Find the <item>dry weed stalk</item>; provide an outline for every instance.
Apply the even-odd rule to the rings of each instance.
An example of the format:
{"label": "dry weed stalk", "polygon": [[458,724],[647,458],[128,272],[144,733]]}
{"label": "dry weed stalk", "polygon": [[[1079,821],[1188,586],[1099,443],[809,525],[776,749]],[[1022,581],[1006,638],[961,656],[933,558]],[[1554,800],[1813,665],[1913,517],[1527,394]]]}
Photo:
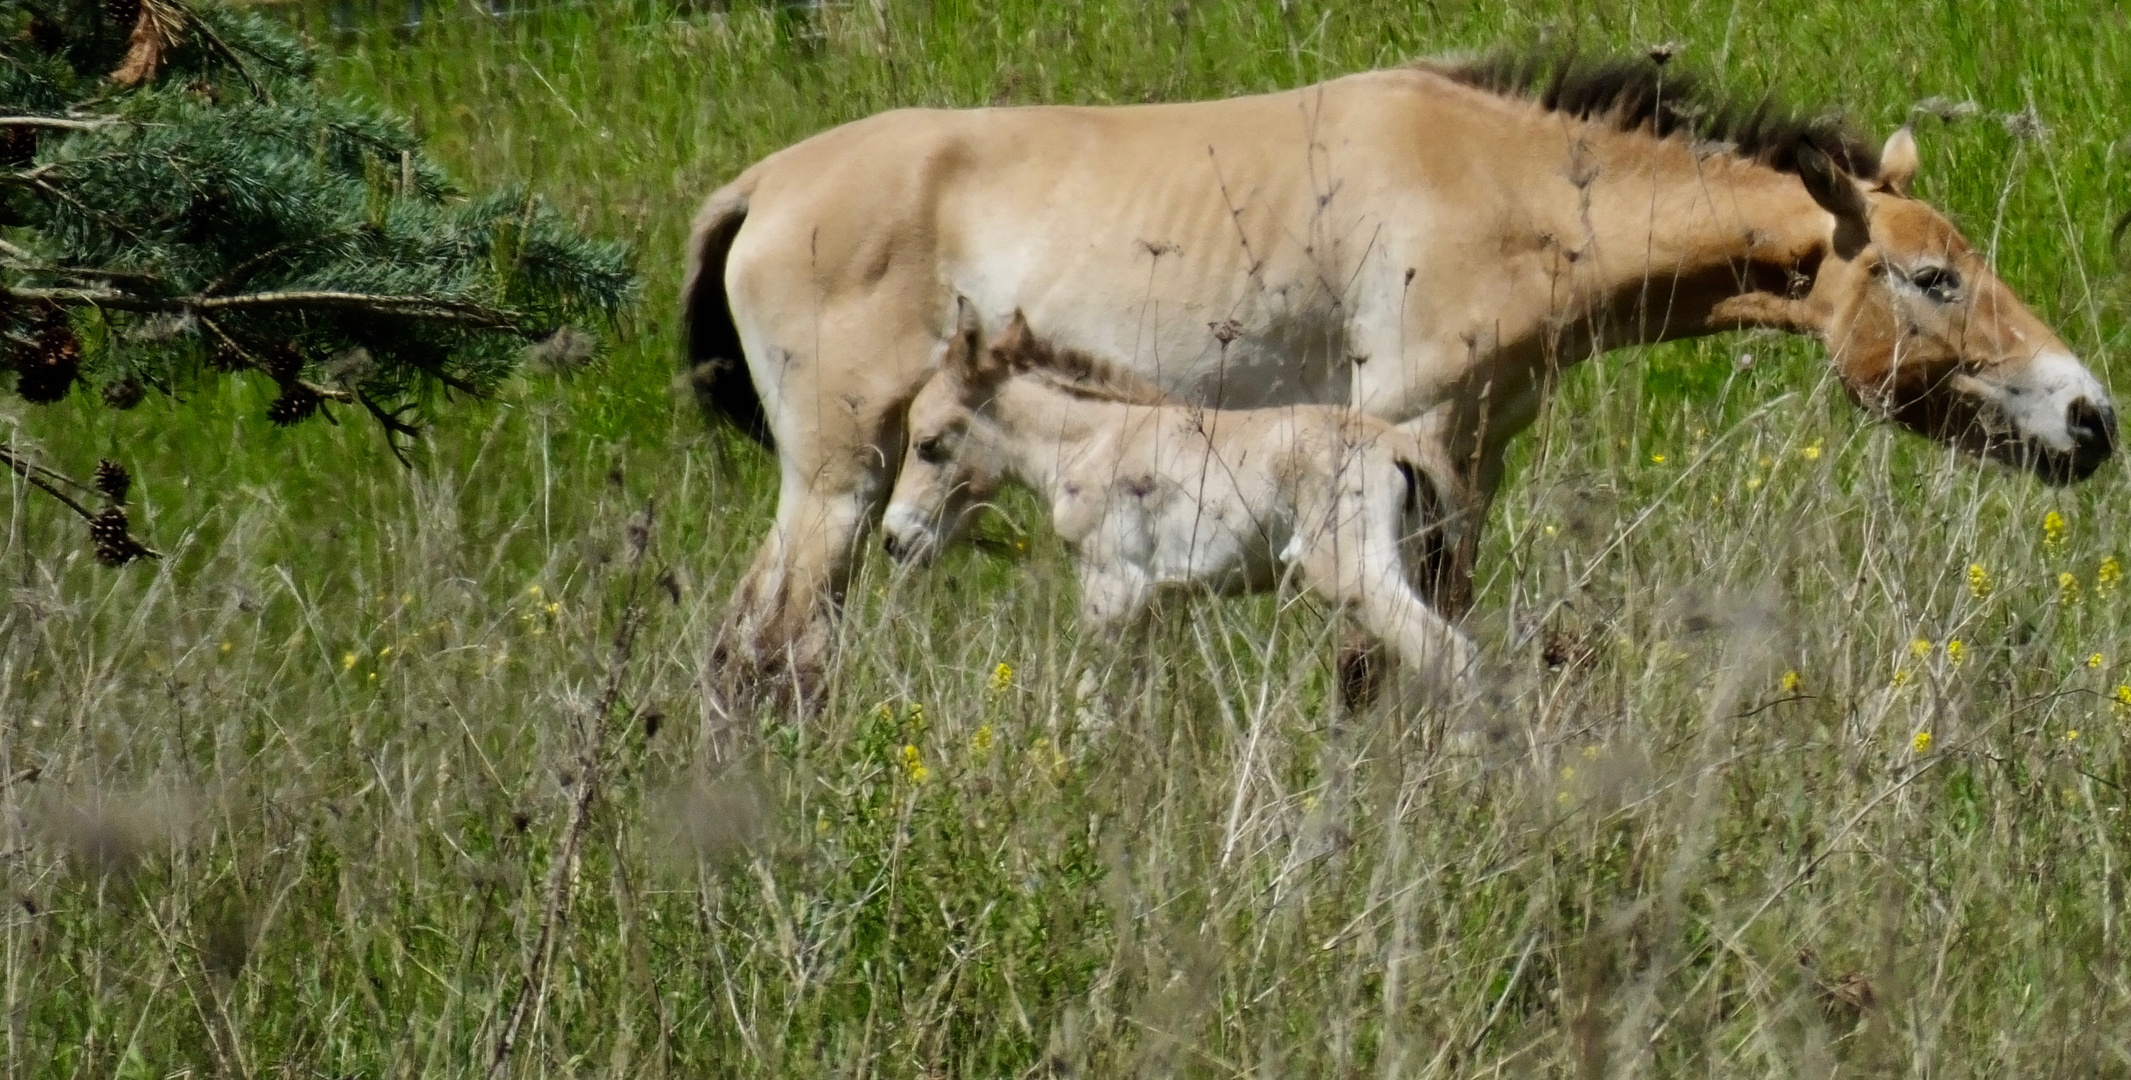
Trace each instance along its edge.
{"label": "dry weed stalk", "polygon": [[568,822],[549,870],[543,914],[530,962],[508,1019],[497,1040],[487,1073],[491,1078],[501,1076],[509,1064],[521,1030],[529,1014],[537,1019],[545,1007],[549,974],[559,937],[559,928],[567,914],[583,840],[599,790],[600,771],[608,729],[645,615],[643,600],[643,567],[655,514],[655,499],[628,524],[628,578],[622,612],[613,636],[605,680],[588,718],[588,726],[580,741],[577,765],[578,783]]}

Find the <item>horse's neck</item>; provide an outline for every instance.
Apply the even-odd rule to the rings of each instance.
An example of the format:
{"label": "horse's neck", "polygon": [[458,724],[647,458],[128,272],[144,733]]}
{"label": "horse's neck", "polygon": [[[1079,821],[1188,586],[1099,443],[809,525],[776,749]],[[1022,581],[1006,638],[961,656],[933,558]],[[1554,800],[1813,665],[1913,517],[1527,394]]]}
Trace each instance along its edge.
{"label": "horse's neck", "polygon": [[1577,350],[1559,358],[1567,363],[1605,349],[1697,336],[1756,323],[1733,298],[1749,294],[1784,295],[1817,261],[1827,245],[1832,219],[1812,201],[1798,178],[1721,153],[1700,157],[1683,139],[1655,140],[1643,134],[1593,130],[1585,142],[1572,145],[1561,163],[1571,183],[1550,176],[1536,185],[1554,205],[1538,216],[1533,243],[1557,248],[1549,294],[1524,327],[1526,337],[1552,336],[1554,345]]}
{"label": "horse's neck", "polygon": [[1124,422],[1125,414],[1133,407],[1119,403],[1085,398],[1059,390],[1036,377],[1018,376],[1006,379],[988,411],[1001,437],[1001,448],[1012,472],[1024,483],[1049,495],[1057,483],[1060,462],[1082,456],[1078,451]]}

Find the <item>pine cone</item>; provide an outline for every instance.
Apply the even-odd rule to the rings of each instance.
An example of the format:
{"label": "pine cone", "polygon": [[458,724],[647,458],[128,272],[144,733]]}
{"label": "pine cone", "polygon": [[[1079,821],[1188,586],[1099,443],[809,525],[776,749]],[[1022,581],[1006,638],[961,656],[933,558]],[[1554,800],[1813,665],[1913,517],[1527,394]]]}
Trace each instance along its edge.
{"label": "pine cone", "polygon": [[264,358],[266,373],[279,382],[286,383],[301,375],[304,365],[304,356],[294,342],[285,340],[274,344],[266,350]]}
{"label": "pine cone", "polygon": [[115,504],[124,503],[131,484],[130,472],[122,465],[109,459],[101,459],[95,469],[93,479],[96,488]]}
{"label": "pine cone", "polygon": [[17,354],[13,359],[18,375],[16,390],[25,400],[39,404],[50,404],[63,399],[79,377],[80,343],[64,314],[55,312],[41,320],[34,346]]}
{"label": "pine cone", "polygon": [[267,409],[267,418],[278,426],[287,427],[307,419],[319,409],[322,400],[317,393],[298,383],[287,383],[282,386],[280,395]]}
{"label": "pine cone", "polygon": [[242,348],[230,339],[217,335],[214,345],[209,351],[208,362],[211,368],[219,373],[227,374],[247,369],[250,365],[250,361]]}
{"label": "pine cone", "polygon": [[101,396],[105,405],[113,409],[121,411],[129,410],[140,404],[145,395],[145,390],[139,380],[128,375],[105,383],[101,390]]}
{"label": "pine cone", "polygon": [[147,554],[146,548],[130,535],[127,516],[122,508],[114,505],[107,507],[90,520],[90,537],[95,546],[95,556],[106,566],[121,567]]}

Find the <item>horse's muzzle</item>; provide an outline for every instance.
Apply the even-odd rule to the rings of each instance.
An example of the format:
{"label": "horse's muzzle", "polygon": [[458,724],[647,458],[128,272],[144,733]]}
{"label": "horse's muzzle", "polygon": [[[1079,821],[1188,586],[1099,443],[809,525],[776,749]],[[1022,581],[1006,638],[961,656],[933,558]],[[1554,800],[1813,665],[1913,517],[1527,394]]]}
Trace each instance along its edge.
{"label": "horse's muzzle", "polygon": [[2075,479],[2082,479],[2094,472],[2113,455],[2118,434],[2117,418],[2113,409],[2107,404],[2098,404],[2082,396],[2067,407],[2066,430],[2073,443],[2068,470]]}

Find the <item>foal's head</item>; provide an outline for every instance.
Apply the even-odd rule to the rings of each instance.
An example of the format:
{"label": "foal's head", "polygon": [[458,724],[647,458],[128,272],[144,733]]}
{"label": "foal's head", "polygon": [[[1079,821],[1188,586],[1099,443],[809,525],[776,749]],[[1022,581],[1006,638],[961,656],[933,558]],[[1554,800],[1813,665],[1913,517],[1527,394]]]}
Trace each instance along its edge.
{"label": "foal's head", "polygon": [[1074,408],[1073,400],[1159,406],[1170,401],[1157,386],[1102,359],[1048,342],[1033,334],[1020,310],[988,347],[981,344],[976,316],[966,301],[958,301],[958,327],[948,342],[940,368],[922,386],[908,410],[909,445],[883,522],[884,546],[896,559],[923,559],[935,555],[965,528],[975,507],[994,493],[1006,472],[1009,434],[996,419],[994,405],[1005,381],[1018,375],[1058,393],[1057,408]]}
{"label": "foal's head", "polygon": [[2117,424],[2107,391],[2045,323],[2026,307],[1942,214],[1909,194],[1919,163],[1915,142],[1905,129],[1887,141],[1875,178],[1850,177],[1817,149],[1801,148],[1798,171],[1812,197],[1836,221],[1833,239],[1799,308],[1800,320],[1823,337],[1843,382],[1858,402],[1937,440],[2025,468],[2054,483],[2084,479],[2111,456]]}
{"label": "foal's head", "polygon": [[958,326],[947,343],[941,367],[921,386],[908,411],[909,442],[883,522],[883,543],[890,556],[902,561],[921,561],[933,557],[968,526],[974,508],[994,494],[1004,474],[1003,446],[983,415],[1012,369],[1011,354],[1029,343],[1027,325],[1019,314],[991,348],[982,346],[977,318],[966,301],[958,301]]}

